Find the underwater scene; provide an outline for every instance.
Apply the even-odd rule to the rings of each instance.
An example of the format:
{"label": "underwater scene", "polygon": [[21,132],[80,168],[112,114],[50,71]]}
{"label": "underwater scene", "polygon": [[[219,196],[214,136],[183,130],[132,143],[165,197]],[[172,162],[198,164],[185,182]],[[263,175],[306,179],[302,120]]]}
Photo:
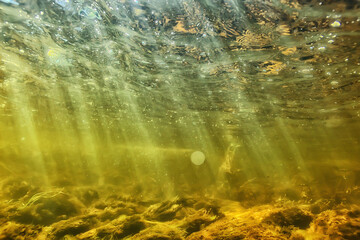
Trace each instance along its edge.
{"label": "underwater scene", "polygon": [[360,239],[360,0],[58,0],[0,0],[0,240],[56,239],[77,240],[107,239],[162,240],[213,240],[261,239],[323,240]]}

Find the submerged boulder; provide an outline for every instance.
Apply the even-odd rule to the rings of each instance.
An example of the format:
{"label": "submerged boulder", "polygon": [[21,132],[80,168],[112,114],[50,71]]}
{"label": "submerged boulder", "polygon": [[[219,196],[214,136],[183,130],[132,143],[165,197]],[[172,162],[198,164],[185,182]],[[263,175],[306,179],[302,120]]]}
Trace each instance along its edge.
{"label": "submerged boulder", "polygon": [[313,219],[312,215],[298,208],[295,207],[282,210],[272,213],[267,217],[263,220],[263,222],[268,224],[281,226],[282,227],[288,227],[292,226],[297,227],[301,229],[305,229],[309,227]]}
{"label": "submerged boulder", "polygon": [[85,206],[76,198],[65,193],[61,191],[48,191],[38,193],[32,196],[24,206],[20,207],[16,213],[10,218],[13,220],[21,223],[30,224],[50,225],[55,222],[66,219],[72,216],[74,216],[80,213]]}

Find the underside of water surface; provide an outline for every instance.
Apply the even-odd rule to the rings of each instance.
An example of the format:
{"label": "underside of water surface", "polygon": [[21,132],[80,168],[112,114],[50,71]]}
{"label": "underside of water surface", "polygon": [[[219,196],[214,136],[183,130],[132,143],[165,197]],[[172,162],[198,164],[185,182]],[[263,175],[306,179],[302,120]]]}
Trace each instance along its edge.
{"label": "underside of water surface", "polygon": [[359,0],[147,0],[0,0],[0,240],[11,239],[207,239],[227,240],[240,239],[360,239],[360,4]]}

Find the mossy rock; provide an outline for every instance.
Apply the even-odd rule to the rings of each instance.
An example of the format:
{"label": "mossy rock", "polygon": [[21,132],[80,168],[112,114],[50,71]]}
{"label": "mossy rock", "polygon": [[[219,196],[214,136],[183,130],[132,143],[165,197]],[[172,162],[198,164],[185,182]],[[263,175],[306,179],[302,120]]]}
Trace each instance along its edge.
{"label": "mossy rock", "polygon": [[301,229],[305,229],[308,228],[313,219],[312,215],[303,211],[299,208],[293,207],[294,208],[290,208],[276,212],[272,213],[263,220],[263,222],[268,224],[281,226],[282,227],[288,227],[292,226],[297,227]]}

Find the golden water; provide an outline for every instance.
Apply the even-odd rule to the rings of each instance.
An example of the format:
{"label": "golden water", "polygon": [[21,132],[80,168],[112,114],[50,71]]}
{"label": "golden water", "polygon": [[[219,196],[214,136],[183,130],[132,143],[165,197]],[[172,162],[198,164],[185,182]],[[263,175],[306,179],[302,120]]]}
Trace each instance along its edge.
{"label": "golden water", "polygon": [[[360,175],[360,18],[356,1],[324,1],[322,5],[316,1],[223,1],[126,1],[18,1],[20,5],[0,2],[0,180],[23,179],[34,185],[49,188],[72,186],[120,186],[125,193],[166,198],[182,195],[195,195],[245,201],[240,188],[249,184],[260,192],[271,189],[271,199],[254,198],[255,202],[268,203],[280,198],[309,201],[325,198],[336,198],[340,201],[353,202],[359,197]],[[205,163],[196,166],[191,160],[191,153],[201,151],[205,156]]]}

